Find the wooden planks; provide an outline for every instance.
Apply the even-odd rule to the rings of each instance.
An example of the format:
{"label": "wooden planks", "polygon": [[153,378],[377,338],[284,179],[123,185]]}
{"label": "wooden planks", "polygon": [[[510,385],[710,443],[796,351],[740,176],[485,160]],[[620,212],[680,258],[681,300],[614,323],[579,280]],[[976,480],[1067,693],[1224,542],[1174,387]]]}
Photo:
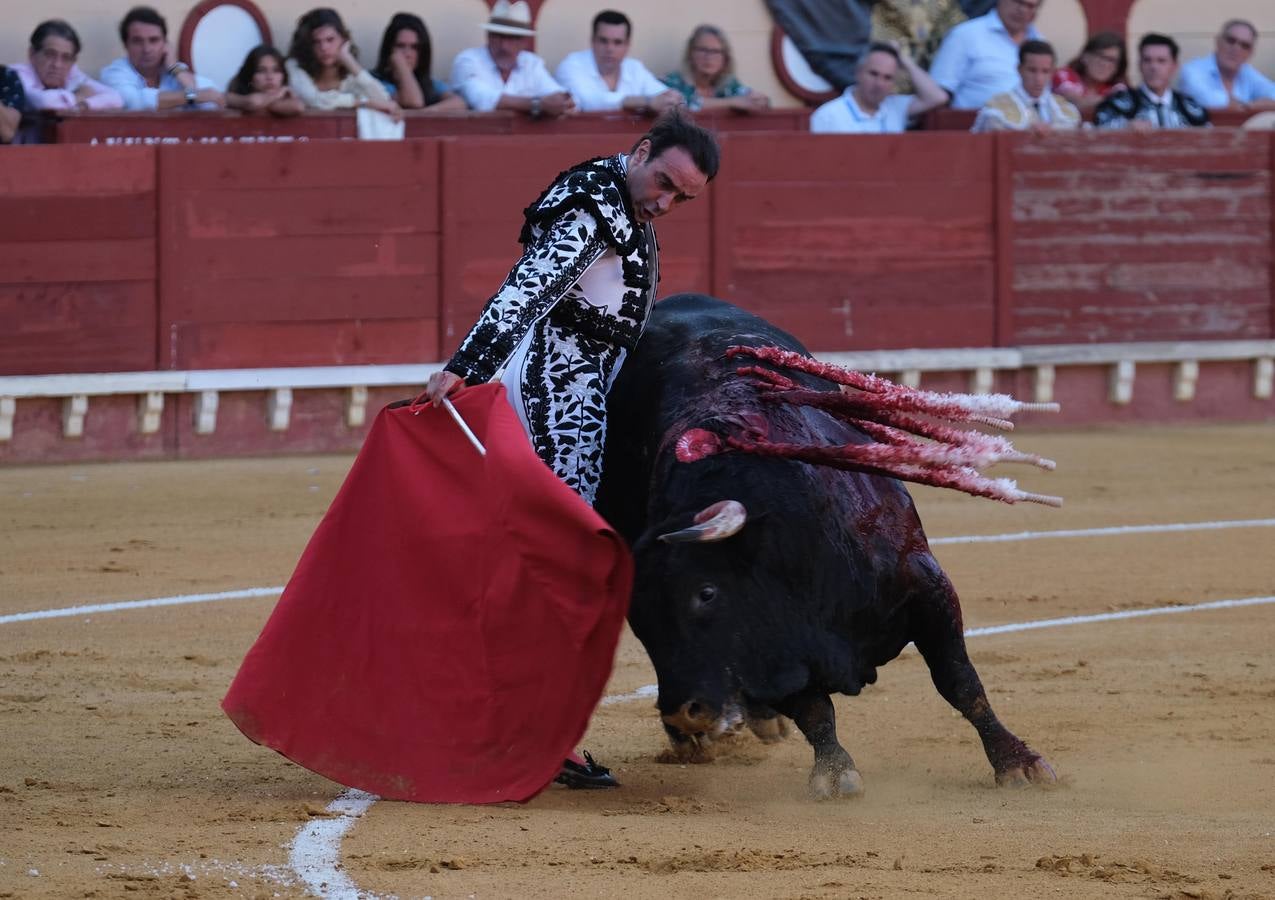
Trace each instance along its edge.
{"label": "wooden planks", "polygon": [[1006,342],[1023,344],[1252,338],[1270,336],[1272,234],[1270,139],[1267,135],[1234,131],[1181,131],[1172,133],[1050,135],[1047,140],[1005,135],[1012,188],[1012,237],[1007,248],[1012,262],[1012,294],[1004,300],[1010,326]]}
{"label": "wooden planks", "polygon": [[713,290],[785,327],[815,350],[991,345],[994,319],[993,234],[994,207],[992,141],[953,135],[839,136],[731,134],[725,141],[727,165],[719,179],[714,225]]}
{"label": "wooden planks", "polygon": [[154,150],[148,148],[6,147],[0,173],[0,374],[44,374],[155,368],[156,191]]}
{"label": "wooden planks", "polygon": [[439,253],[439,153],[434,141],[280,144],[245,148],[229,146],[178,146],[161,148],[161,361],[165,368],[191,368],[435,360],[437,353]]}

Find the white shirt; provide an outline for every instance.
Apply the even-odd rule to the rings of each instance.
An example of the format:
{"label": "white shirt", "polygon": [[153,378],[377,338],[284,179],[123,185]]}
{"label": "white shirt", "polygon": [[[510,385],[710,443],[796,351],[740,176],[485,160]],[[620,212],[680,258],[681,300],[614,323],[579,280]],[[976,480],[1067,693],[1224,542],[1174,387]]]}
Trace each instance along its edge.
{"label": "white shirt", "polygon": [[812,133],[899,133],[907,130],[908,110],[915,96],[897,94],[886,97],[875,113],[870,115],[863,111],[854,97],[853,87],[848,87],[840,97],[819,106],[811,116],[810,129]]}
{"label": "white shirt", "polygon": [[[1178,84],[1182,92],[1206,108],[1226,108],[1230,101],[1214,54],[1188,61],[1182,67]],[[1243,103],[1264,99],[1275,99],[1275,83],[1249,64],[1243,64],[1237,74],[1232,89],[1235,99]]]}
{"label": "white shirt", "polygon": [[[185,89],[175,76],[166,71],[160,77],[158,87],[149,87],[144,76],[132,66],[127,56],[112,61],[101,71],[101,81],[118,92],[123,99],[125,108],[129,110],[156,110],[158,105],[158,94],[162,92],[173,92],[184,93]],[[196,89],[215,88],[211,79],[195,74]],[[201,104],[201,108],[217,108],[215,104]]]}
{"label": "white shirt", "polygon": [[638,60],[626,56],[621,62],[615,90],[611,89],[599,70],[592,50],[587,49],[571,53],[562,60],[555,73],[555,78],[572,94],[580,111],[613,110],[621,108],[624,99],[631,96],[653,96],[668,90],[668,86],[658,79]]}
{"label": "white shirt", "polygon": [[529,51],[520,51],[508,80],[503,79],[486,46],[462,50],[454,60],[449,81],[454,89],[463,97],[470,108],[479,111],[491,111],[495,108],[501,96],[536,97],[563,91],[563,87],[550,75],[542,59]]}
{"label": "white shirt", "polygon": [[[1015,43],[994,8],[985,15],[962,23],[951,30],[944,39],[930,67],[930,76],[952,95],[952,109],[979,109],[994,95],[1011,90],[1019,81],[1019,45]],[[1041,36],[1034,26],[1029,25],[1024,39],[1039,40]]]}

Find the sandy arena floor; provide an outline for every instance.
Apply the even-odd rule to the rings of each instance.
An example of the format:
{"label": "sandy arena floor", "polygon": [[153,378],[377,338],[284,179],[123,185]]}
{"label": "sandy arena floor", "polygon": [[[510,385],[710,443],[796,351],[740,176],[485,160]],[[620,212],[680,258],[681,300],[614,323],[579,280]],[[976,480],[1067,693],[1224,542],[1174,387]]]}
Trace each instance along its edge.
{"label": "sandy arena floor", "polygon": [[[585,745],[619,772],[624,788],[605,792],[548,791],[527,806],[442,807],[376,802],[355,820],[328,809],[344,789],[244,740],[217,704],[274,601],[264,597],[0,623],[0,897],[300,897],[325,880],[329,891],[410,897],[995,897],[1275,897],[1275,603],[970,637],[971,653],[1003,721],[1051,760],[1063,779],[1058,789],[998,790],[972,729],[939,699],[914,651],[891,663],[862,697],[839,699],[840,733],[867,781],[862,800],[815,804],[804,796],[811,752],[798,736],[775,748],[741,737],[712,765],[685,767],[655,763],[664,741],[649,698],[601,707]],[[1264,526],[941,545],[935,549],[961,594],[968,627],[1274,595],[1275,425],[1023,434],[1016,442],[1060,461],[1056,474],[1013,472],[1028,488],[1066,496],[1063,510],[1007,506],[927,489],[915,490],[930,537],[1264,518]],[[0,469],[0,616],[86,604],[282,585],[350,463],[343,457]],[[655,680],[639,644],[627,635],[607,694],[622,696]]]}

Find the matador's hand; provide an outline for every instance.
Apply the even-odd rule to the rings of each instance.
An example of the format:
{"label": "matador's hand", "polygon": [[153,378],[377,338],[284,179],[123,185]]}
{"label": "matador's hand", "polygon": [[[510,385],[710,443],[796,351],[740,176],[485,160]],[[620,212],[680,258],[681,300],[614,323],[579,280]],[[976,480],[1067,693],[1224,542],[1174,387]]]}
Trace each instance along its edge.
{"label": "matador's hand", "polygon": [[427,383],[424,394],[431,404],[437,407],[441,405],[443,399],[450,396],[465,387],[465,383],[458,375],[446,370],[441,370],[432,375]]}

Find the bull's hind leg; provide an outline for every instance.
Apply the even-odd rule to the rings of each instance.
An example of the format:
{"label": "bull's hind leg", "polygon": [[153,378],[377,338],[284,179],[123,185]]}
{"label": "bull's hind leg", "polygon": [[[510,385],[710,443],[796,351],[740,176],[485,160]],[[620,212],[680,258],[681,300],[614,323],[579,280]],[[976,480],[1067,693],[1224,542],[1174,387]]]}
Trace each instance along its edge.
{"label": "bull's hind leg", "polygon": [[928,665],[933,682],[940,694],[974,726],[981,739],[999,785],[1018,785],[1055,782],[1057,777],[1049,763],[1006,728],[993,712],[979,677],[967,654],[958,597],[947,576],[937,569],[930,573],[933,589],[916,604],[916,632],[914,642]]}
{"label": "bull's hind leg", "polygon": [[810,793],[819,800],[858,795],[863,792],[863,782],[850,755],[837,741],[834,708],[829,695],[809,693],[794,696],[775,706],[778,711],[792,719],[814,749],[815,761],[809,779]]}

